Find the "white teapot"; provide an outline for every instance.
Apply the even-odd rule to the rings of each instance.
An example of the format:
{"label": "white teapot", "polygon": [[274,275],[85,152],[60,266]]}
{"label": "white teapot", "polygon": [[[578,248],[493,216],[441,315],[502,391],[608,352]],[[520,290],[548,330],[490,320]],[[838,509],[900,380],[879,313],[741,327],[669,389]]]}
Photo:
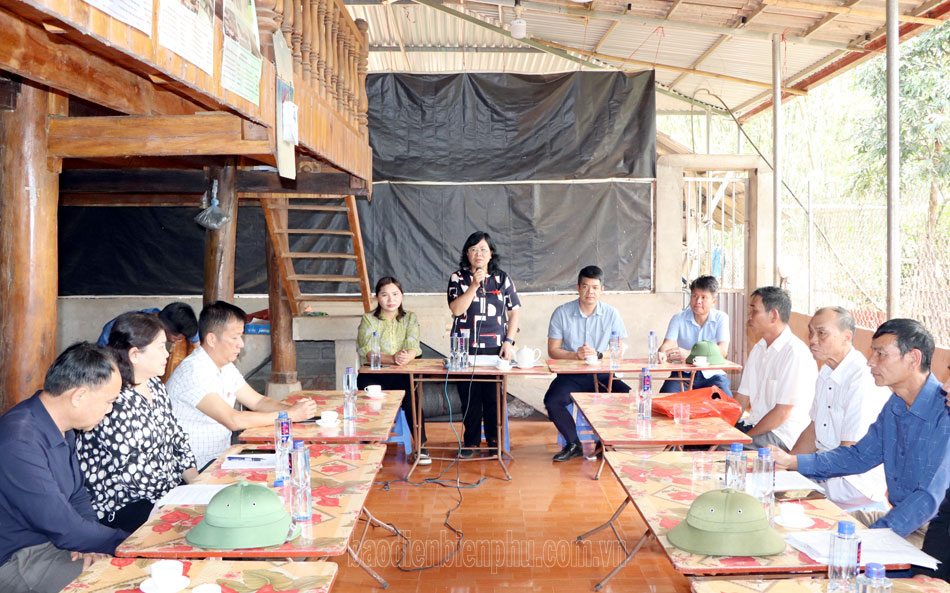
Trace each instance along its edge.
{"label": "white teapot", "polygon": [[531,368],[540,360],[541,356],[540,350],[536,348],[529,348],[528,346],[524,346],[514,353],[514,360],[519,368]]}

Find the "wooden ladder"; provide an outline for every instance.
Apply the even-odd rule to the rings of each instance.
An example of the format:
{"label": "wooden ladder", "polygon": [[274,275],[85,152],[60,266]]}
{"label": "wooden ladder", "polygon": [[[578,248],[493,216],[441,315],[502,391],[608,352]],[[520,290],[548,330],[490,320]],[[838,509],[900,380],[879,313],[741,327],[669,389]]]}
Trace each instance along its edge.
{"label": "wooden ladder", "polygon": [[[302,316],[307,302],[361,302],[365,313],[369,311],[371,291],[368,278],[355,196],[314,195],[294,196],[294,203],[286,195],[267,198],[261,195],[260,200],[274,251],[278,259],[281,283],[294,316]],[[352,252],[333,252],[291,251],[291,236],[332,236],[347,237],[351,240]],[[299,211],[322,212],[328,215],[323,219],[329,222],[345,212],[349,229],[311,228],[293,228],[288,225],[289,213]],[[355,260],[356,276],[334,274],[310,274],[299,272],[296,263],[301,262],[312,262],[316,260],[325,263]],[[359,285],[360,295],[313,294],[303,291],[300,284],[317,283],[351,283]]]}

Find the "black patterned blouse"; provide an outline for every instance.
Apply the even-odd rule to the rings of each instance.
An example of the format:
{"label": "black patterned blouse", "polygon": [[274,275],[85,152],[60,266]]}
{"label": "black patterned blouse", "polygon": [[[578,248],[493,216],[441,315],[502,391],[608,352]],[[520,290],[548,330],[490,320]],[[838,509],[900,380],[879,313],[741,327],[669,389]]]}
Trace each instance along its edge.
{"label": "black patterned blouse", "polygon": [[81,433],[77,441],[77,455],[94,508],[101,519],[135,501],[148,500],[154,503],[170,490],[182,483],[182,473],[195,465],[195,459],[186,435],[173,416],[165,386],[158,377],[147,380],[147,385],[152,397],[151,403],[141,394],[130,387],[123,388],[114,404],[113,409],[93,430]]}
{"label": "black patterned blouse", "polygon": [[[514,285],[507,274],[500,269],[493,274],[488,275],[485,280],[484,287],[480,289],[465,313],[453,320],[452,333],[458,333],[462,329],[468,329],[471,333],[477,324],[478,336],[472,338],[469,350],[500,347],[507,333],[508,311],[520,308],[521,303]],[[469,270],[459,269],[451,275],[447,289],[447,302],[451,303],[468,290],[474,280],[473,274]]]}

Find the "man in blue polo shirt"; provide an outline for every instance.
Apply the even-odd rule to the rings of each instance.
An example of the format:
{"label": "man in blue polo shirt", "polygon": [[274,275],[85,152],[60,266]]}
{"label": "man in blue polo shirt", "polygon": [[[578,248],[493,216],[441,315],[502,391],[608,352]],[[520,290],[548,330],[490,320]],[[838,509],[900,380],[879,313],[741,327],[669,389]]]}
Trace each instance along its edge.
{"label": "man in blue polo shirt", "polygon": [[888,527],[918,547],[922,545],[928,522],[934,517],[950,482],[950,417],[940,383],[931,371],[930,366],[935,346],[933,338],[920,323],[909,319],[892,319],[881,325],[873,335],[868,363],[876,385],[889,387],[893,393],[864,437],[852,446],[841,446],[826,452],[793,456],[771,446],[777,466],[798,471],[807,477],[820,480],[863,473],[883,462],[889,503],[893,506],[889,511],[853,511],[853,515],[870,529]]}
{"label": "man in blue polo shirt", "polygon": [[58,357],[46,374],[43,390],[10,409],[0,420],[0,531],[0,591],[14,593],[56,593],[72,581],[101,554],[113,554],[116,547],[130,534],[100,524],[90,502],[76,456],[75,430],[92,430],[110,410],[122,386],[117,366],[106,351],[86,342],[73,345]]}
{"label": "man in blue polo shirt", "polygon": [[[581,270],[578,276],[578,299],[559,306],[551,316],[548,335],[548,356],[553,359],[582,360],[591,355],[602,358],[607,349],[612,332],[616,331],[621,340],[627,337],[625,326],[616,309],[599,301],[603,290],[603,272],[598,266],[587,266]],[[609,373],[594,374],[559,374],[551,383],[544,397],[544,402],[549,417],[568,444],[552,458],[556,462],[566,461],[581,456],[583,451],[576,429],[576,423],[566,407],[572,402],[570,393],[592,391],[596,381],[607,385],[609,378]],[[630,387],[616,379],[612,383],[612,392],[630,392]]]}
{"label": "man in blue polo shirt", "polygon": [[[711,341],[717,344],[722,355],[726,357],[730,340],[729,318],[727,314],[715,308],[719,285],[715,277],[709,276],[699,276],[690,285],[690,307],[673,316],[669,324],[665,338],[659,349],[671,363],[683,363],[696,343],[700,341]],[[730,382],[726,373],[720,370],[698,371],[691,385],[695,389],[712,386],[718,386],[727,394],[731,396]],[[674,393],[682,391],[682,378],[685,373],[673,372],[661,388],[660,393]]]}
{"label": "man in blue polo shirt", "polygon": [[[198,326],[198,320],[191,306],[183,302],[172,302],[161,309],[152,307],[140,310],[139,312],[158,316],[164,327],[167,341],[176,343],[186,339],[195,344],[199,343]],[[113,318],[104,325],[96,344],[101,347],[107,346],[109,335],[117,318]]]}

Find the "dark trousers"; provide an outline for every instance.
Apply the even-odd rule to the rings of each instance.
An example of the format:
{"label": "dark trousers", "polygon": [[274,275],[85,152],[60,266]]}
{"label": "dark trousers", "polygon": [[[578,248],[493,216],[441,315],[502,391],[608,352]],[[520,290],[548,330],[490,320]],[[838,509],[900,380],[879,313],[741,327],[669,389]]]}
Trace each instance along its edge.
{"label": "dark trousers", "polygon": [[[568,444],[579,440],[576,429],[576,423],[566,407],[573,402],[570,394],[574,392],[595,392],[594,380],[600,383],[605,391],[609,380],[609,373],[600,374],[559,374],[551,383],[544,397],[544,402],[549,417]],[[617,393],[626,393],[630,391],[630,387],[620,380],[614,379],[611,391]]]}
{"label": "dark trousers", "polygon": [[[357,387],[362,390],[369,385],[380,385],[382,390],[386,391],[397,390],[404,390],[404,395],[401,406],[405,414],[411,434],[415,434],[414,411],[411,404],[411,381],[409,375],[400,373],[384,374],[378,374],[360,373],[357,379]],[[421,440],[423,444],[427,442],[424,413],[421,419]]]}
{"label": "dark trousers", "polygon": [[940,562],[936,570],[914,566],[912,569],[914,574],[921,574],[950,581],[950,490],[940,506],[937,515],[930,522],[923,542],[922,551],[934,557]]}
{"label": "dark trousers", "polygon": [[[732,397],[729,377],[725,374],[718,374],[706,379],[701,372],[697,371],[693,380],[692,388],[696,389],[713,386],[718,386],[723,392]],[[676,371],[671,373],[669,379],[664,382],[659,393],[676,393],[684,391],[683,383],[678,380],[674,380],[678,377],[684,377],[689,373]]]}
{"label": "dark trousers", "polygon": [[140,500],[131,503],[100,520],[100,523],[106,526],[127,531],[131,533],[135,531],[147,521],[153,507],[153,503],[147,500]]}
{"label": "dark trousers", "polygon": [[[483,422],[486,441],[489,446],[497,446],[498,442],[497,425],[497,408],[496,383],[492,382],[468,381],[461,381],[456,384],[461,401],[462,408],[461,412],[464,426],[463,437],[463,445],[468,448],[480,446],[481,440],[481,430]],[[496,355],[500,353],[500,347],[471,350],[471,355]],[[476,378],[489,378],[484,375],[476,375]]]}

